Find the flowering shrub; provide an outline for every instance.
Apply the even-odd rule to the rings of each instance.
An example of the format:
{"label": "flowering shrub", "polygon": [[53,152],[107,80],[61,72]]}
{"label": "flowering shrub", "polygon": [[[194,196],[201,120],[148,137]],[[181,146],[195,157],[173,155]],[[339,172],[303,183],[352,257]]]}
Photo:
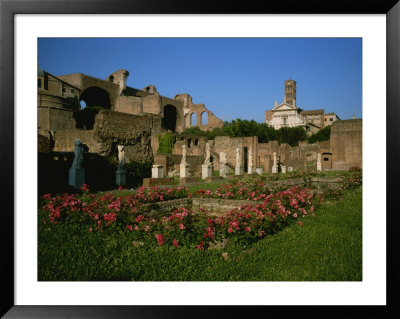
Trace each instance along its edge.
{"label": "flowering shrub", "polygon": [[272,188],[266,183],[265,178],[259,177],[246,177],[239,180],[235,180],[229,181],[220,185],[215,191],[205,190],[200,190],[193,193],[192,197],[207,198],[233,199],[244,200],[251,200],[255,201],[262,200],[264,197],[272,192]]}
{"label": "flowering shrub", "polygon": [[331,185],[328,185],[323,188],[323,196],[327,199],[337,200],[338,199],[342,196],[343,192],[348,189],[352,189],[361,185],[362,185],[362,172],[359,170],[349,173],[345,173],[339,177],[339,185],[335,187]]}
{"label": "flowering shrub", "polygon": [[233,209],[222,217],[211,219],[207,219],[208,226],[203,236],[204,239],[220,241],[226,238],[230,238],[234,241],[246,245],[264,237],[269,234],[273,234],[295,221],[308,215],[314,216],[314,211],[316,207],[321,201],[321,197],[316,197],[310,189],[301,189],[298,187],[294,187],[286,191],[268,195],[264,198],[263,202],[255,205],[248,204],[244,205],[239,209]]}
{"label": "flowering shrub", "polygon": [[60,222],[74,223],[82,225],[84,224],[93,230],[100,230],[106,227],[112,226],[115,222],[124,223],[129,223],[135,219],[141,205],[143,204],[188,197],[187,187],[160,188],[156,186],[148,187],[141,187],[135,192],[126,196],[120,196],[116,197],[113,193],[107,193],[103,195],[90,194],[88,186],[85,184],[81,189],[83,195],[71,194],[63,194],[52,197],[49,193],[42,196],[44,203],[42,209],[49,212],[48,219],[49,222],[56,225]]}
{"label": "flowering shrub", "polygon": [[310,188],[292,187],[283,191],[273,191],[267,184],[263,178],[253,177],[228,182],[221,185],[214,191],[208,190],[194,191],[193,196],[229,199],[237,199],[248,200],[246,204],[232,210],[220,217],[212,217],[204,213],[195,214],[192,210],[182,207],[177,208],[165,216],[153,217],[143,215],[140,210],[141,205],[192,196],[185,187],[160,188],[156,186],[146,187],[141,187],[136,191],[124,196],[116,196],[112,193],[100,194],[91,194],[87,185],[82,186],[82,195],[72,194],[63,194],[55,196],[48,194],[44,195],[42,209],[47,215],[42,221],[51,225],[66,224],[70,227],[94,233],[122,231],[129,233],[133,242],[156,247],[168,245],[177,248],[184,246],[205,250],[212,244],[229,239],[242,245],[248,245],[270,234],[274,234],[290,224],[303,225],[302,219],[310,215],[314,216],[314,211],[324,198],[338,199],[346,189],[357,187],[362,183],[361,171],[342,175],[339,187],[326,186],[321,195],[316,195]]}

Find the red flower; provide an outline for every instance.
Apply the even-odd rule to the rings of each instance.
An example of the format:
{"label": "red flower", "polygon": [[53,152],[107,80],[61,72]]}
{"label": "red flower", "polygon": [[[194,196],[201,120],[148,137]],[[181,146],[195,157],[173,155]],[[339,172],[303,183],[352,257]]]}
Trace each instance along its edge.
{"label": "red flower", "polygon": [[160,245],[160,246],[164,244],[164,239],[162,234],[155,234],[156,240],[157,238],[158,245]]}
{"label": "red flower", "polygon": [[228,228],[227,232],[228,230],[228,233],[232,233],[233,231],[233,229],[232,228]]}
{"label": "red flower", "polygon": [[131,231],[132,231],[133,228],[131,227],[133,226],[127,225],[126,228],[127,229]]}
{"label": "red flower", "polygon": [[179,247],[179,243],[178,242],[176,239],[173,239],[172,242],[175,247]]}
{"label": "red flower", "polygon": [[202,240],[198,246],[197,244],[196,248],[199,250],[204,250],[204,246],[203,248],[204,243]]}
{"label": "red flower", "polygon": [[300,221],[298,221],[299,226],[302,226],[304,224]]}
{"label": "red flower", "polygon": [[179,225],[179,227],[182,231],[183,230],[186,228],[182,223]]}

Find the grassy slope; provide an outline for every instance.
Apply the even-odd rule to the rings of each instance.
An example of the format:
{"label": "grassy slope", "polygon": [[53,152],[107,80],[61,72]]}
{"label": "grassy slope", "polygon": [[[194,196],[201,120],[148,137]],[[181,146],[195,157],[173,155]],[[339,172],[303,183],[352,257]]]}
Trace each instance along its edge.
{"label": "grassy slope", "polygon": [[[94,234],[87,232],[75,232],[59,226],[53,228],[46,225],[40,225],[39,238],[39,280],[131,280],[154,281],[171,280],[186,281],[225,281],[229,280],[240,281],[311,281],[315,280],[342,281],[362,280],[362,195],[361,188],[345,193],[345,197],[336,202],[324,204],[317,212],[315,218],[309,217],[303,220],[303,227],[294,225],[278,234],[267,238],[243,250],[239,247],[233,246],[224,250],[210,250],[203,252],[188,248],[161,247],[148,249],[143,247],[134,248],[126,233],[116,234],[107,238],[103,235]],[[227,252],[229,257],[226,261],[222,256],[222,252]]]}

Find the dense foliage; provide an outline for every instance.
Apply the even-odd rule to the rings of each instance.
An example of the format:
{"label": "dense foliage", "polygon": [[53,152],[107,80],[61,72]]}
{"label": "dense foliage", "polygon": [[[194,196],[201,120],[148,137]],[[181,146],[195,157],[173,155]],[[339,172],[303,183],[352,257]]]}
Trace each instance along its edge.
{"label": "dense foliage", "polygon": [[173,134],[169,132],[167,132],[158,136],[159,147],[157,151],[157,154],[172,154],[175,138]]}
{"label": "dense foliage", "polygon": [[326,141],[330,139],[331,127],[332,126],[326,126],[326,127],[317,132],[313,134],[308,138],[308,142],[311,144],[313,144],[319,141]]}
{"label": "dense foliage", "polygon": [[292,146],[297,146],[299,141],[306,140],[306,133],[304,129],[300,127],[284,127],[277,130],[269,126],[265,123],[259,123],[253,120],[245,120],[237,119],[230,122],[224,122],[223,128],[215,128],[209,131],[203,131],[197,126],[189,128],[184,131],[184,134],[189,135],[205,136],[209,139],[215,139],[216,136],[242,137],[257,136],[260,143],[266,143],[272,140],[277,140],[279,144],[284,143],[290,144]]}

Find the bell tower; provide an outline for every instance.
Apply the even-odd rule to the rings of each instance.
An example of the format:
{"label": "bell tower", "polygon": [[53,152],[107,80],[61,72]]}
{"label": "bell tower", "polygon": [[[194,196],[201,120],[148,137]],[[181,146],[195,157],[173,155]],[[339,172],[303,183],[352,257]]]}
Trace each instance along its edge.
{"label": "bell tower", "polygon": [[289,104],[295,106],[296,106],[296,81],[290,79],[285,81],[285,92],[284,101]]}

